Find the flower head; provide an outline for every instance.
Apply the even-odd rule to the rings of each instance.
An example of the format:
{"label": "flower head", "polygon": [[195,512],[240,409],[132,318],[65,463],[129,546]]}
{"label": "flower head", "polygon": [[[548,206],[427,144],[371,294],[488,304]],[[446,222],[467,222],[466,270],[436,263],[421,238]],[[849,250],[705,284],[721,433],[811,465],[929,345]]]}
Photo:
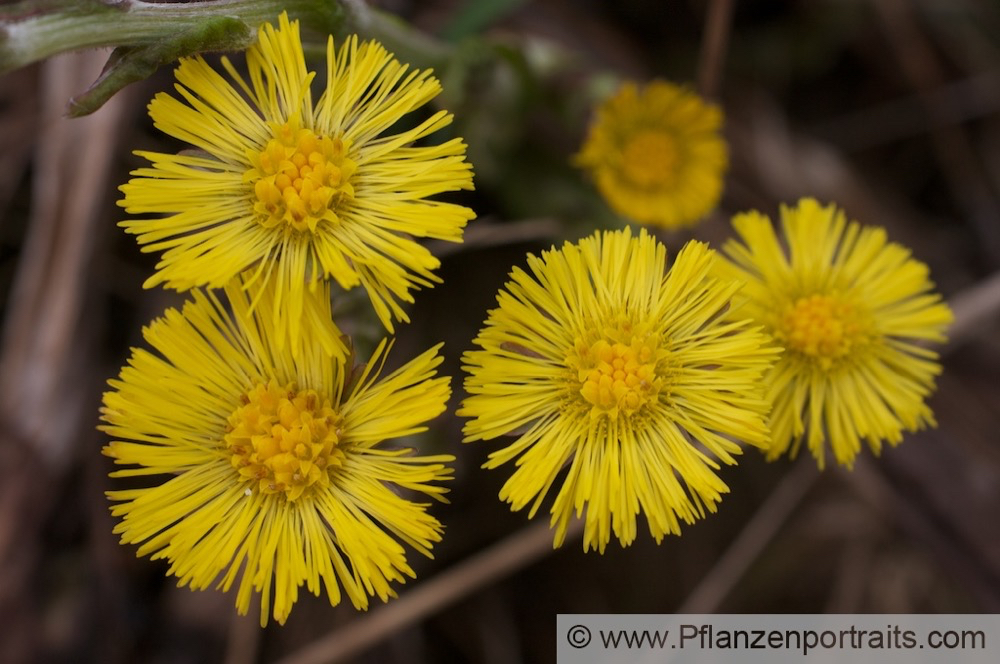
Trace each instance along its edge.
{"label": "flower head", "polygon": [[556,542],[561,545],[572,514],[585,515],[584,547],[604,550],[612,530],[624,547],[636,538],[636,513],[644,512],[652,536],[659,542],[666,533],[679,533],[679,520],[690,523],[716,507],[727,487],[714,471],[742,451],[736,440],[763,447],[768,442],[761,377],[770,366],[775,352],[765,335],[747,323],[720,320],[738,285],[708,277],[715,254],[702,243],[688,243],[666,273],[666,248],[642,230],[636,238],[627,230],[601,233],[527,259],[531,274],[516,268],[475,342],[481,348],[464,354],[468,394],[458,414],[471,418],[465,425],[466,441],[517,435],[515,442],[491,454],[487,467],[492,469],[516,458],[516,468],[500,493],[517,511],[532,502],[531,517],[562,472],[566,473],[551,510]]}
{"label": "flower head", "polygon": [[923,344],[942,341],[952,314],[930,282],[928,267],[912,258],[909,249],[888,241],[885,229],[848,223],[843,212],[832,205],[822,206],[812,199],[802,199],[795,208],[781,207],[781,235],[777,235],[769,218],[755,211],[734,216],[733,224],[741,240],[732,239],[723,247],[730,260],[719,260],[720,275],[747,282],[741,294],[748,301],[738,310],[766,327],[786,349],[768,378],[773,442],[768,454],[773,459],[790,450],[795,455],[804,439],[821,468],[824,464],[827,441],[837,463],[851,467],[864,438],[877,455],[884,440],[894,445],[902,441],[902,431],[913,431],[935,422],[925,401],[940,370],[936,353]]}
{"label": "flower head", "polygon": [[[246,614],[254,590],[262,594],[261,623],[265,624],[272,605],[274,619],[284,623],[303,584],[317,596],[324,588],[332,604],[340,603],[342,590],[355,607],[366,608],[371,595],[384,600],[395,594],[390,584],[414,576],[401,541],[426,555],[443,530],[422,504],[400,495],[400,489],[439,499],[446,490],[435,483],[450,478],[450,455],[413,456],[410,450],[381,444],[422,431],[425,422],[443,412],[450,391],[447,377],[433,377],[440,358],[434,348],[379,380],[388,344],[381,342],[367,366],[349,370],[314,344],[305,343],[298,357],[279,347],[270,317],[251,313],[252,297],[273,305],[273,286],[261,295],[234,282],[226,288],[233,314],[212,294],[197,290],[181,311],[172,309],[143,331],[156,353],[138,348],[104,397],[103,428],[114,439],[103,452],[125,467],[111,476],[143,479],[143,487],[109,492],[123,543],[140,543],[138,554],[167,559],[180,584],[199,590],[213,584],[227,591],[239,577],[236,604]],[[303,323],[303,334],[310,335],[313,324]]]}
{"label": "flower head", "polygon": [[601,194],[615,211],[638,222],[673,228],[694,225],[717,205],[722,189],[722,178],[728,162],[726,145],[719,132],[723,114],[717,106],[706,103],[694,93],[670,83],[656,80],[640,89],[632,82],[624,84],[618,92],[597,109],[596,116],[576,161],[591,173]]}
{"label": "flower head", "polygon": [[130,213],[157,216],[121,222],[148,251],[164,251],[156,273],[146,282],[147,288],[162,283],[181,290],[197,286],[222,287],[239,273],[252,268],[256,280],[281,284],[271,312],[280,342],[290,337],[296,353],[300,315],[308,299],[303,293],[321,279],[332,279],[345,289],[364,286],[382,323],[391,331],[394,320],[408,319],[399,302],[413,301],[409,290],[439,281],[433,272],[440,262],[412,237],[461,241],[464,224],[475,215],[466,207],[428,199],[442,192],[472,188],[470,165],[464,160],[465,144],[457,137],[438,145],[416,147],[412,144],[449,124],[453,116],[442,110],[391,134],[400,119],[427,103],[440,92],[440,84],[426,71],[409,70],[376,42],[360,42],[353,36],[335,50],[332,36],[327,43],[325,87],[315,104],[310,87],[316,74],[306,68],[298,26],[282,13],[278,29],[265,23],[247,54],[248,83],[226,58],[222,62],[232,83],[198,57],[183,59],[176,71],[178,98],[162,92],[151,101],[149,112],[159,130],[193,145],[194,152],[177,154],[138,152],[152,164],[134,171],[120,204]]}

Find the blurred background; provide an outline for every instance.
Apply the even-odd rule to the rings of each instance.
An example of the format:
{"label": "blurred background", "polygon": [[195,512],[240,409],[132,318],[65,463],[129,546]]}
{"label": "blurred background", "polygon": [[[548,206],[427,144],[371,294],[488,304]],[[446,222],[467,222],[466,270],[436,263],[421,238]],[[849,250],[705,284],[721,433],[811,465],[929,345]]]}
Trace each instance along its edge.
{"label": "blurred background", "polygon": [[[105,497],[112,463],[99,452],[107,439],[96,430],[101,393],[141,338],[141,327],[183,298],[174,293],[140,288],[156,263],[114,224],[121,219],[117,188],[141,162],[132,149],[175,151],[184,147],[154,130],[144,110],[152,95],[173,85],[171,67],[127,88],[91,117],[69,120],[65,105],[98,75],[108,52],[92,51],[58,57],[0,76],[0,645],[0,662],[309,662],[341,657],[360,662],[553,662],[556,613],[783,612],[909,613],[1000,612],[1000,89],[1000,5],[993,0],[581,0],[384,0],[373,4],[452,48],[452,57],[435,65],[446,89],[439,102],[457,115],[452,132],[467,138],[477,191],[453,198],[478,211],[463,245],[435,245],[443,284],[418,294],[394,350],[397,363],[442,340],[457,402],[462,395],[460,361],[511,269],[531,252],[622,224],[567,160],[579,148],[593,104],[623,79],[665,78],[707,90],[724,109],[732,162],[721,207],[692,232],[659,235],[673,254],[691,236],[720,245],[733,212],[754,208],[774,216],[779,205],[807,195],[842,205],[850,218],[887,228],[891,239],[913,248],[957,314],[932,403],[939,425],[874,458],[866,452],[852,471],[817,471],[811,459],[767,463],[754,450],[722,475],[732,490],[717,513],[657,546],[643,530],[631,548],[584,554],[578,538],[553,553],[549,532],[497,500],[508,471],[479,469],[496,443],[461,444],[460,420],[444,415],[422,442],[426,449],[458,455],[449,504],[432,508],[447,530],[432,560],[410,556],[419,577],[399,589],[400,599],[364,614],[304,594],[285,626],[257,627],[257,614],[237,618],[232,595],[178,589],[164,562],[135,558],[135,547],[118,545]],[[348,295],[339,306],[342,326],[363,335],[374,328]]]}

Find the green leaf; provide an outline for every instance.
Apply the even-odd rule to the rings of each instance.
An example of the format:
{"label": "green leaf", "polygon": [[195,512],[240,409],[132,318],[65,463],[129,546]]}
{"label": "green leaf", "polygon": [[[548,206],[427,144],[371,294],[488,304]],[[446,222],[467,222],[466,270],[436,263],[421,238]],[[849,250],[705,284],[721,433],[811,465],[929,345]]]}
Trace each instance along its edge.
{"label": "green leaf", "polygon": [[100,77],[83,93],[69,102],[69,113],[70,117],[80,117],[94,112],[116,93],[128,84],[147,78],[159,67],[186,56],[209,51],[232,51],[246,48],[254,40],[254,33],[239,18],[221,17],[208,17],[201,23],[193,27],[167,36],[157,43],[141,46],[116,48],[112,53]]}

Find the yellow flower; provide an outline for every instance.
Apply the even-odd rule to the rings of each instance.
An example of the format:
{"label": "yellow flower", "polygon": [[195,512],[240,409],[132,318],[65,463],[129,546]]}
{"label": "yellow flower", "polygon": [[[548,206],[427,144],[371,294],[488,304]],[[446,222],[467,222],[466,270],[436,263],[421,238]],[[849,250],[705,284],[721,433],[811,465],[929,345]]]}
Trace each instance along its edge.
{"label": "yellow flower", "polygon": [[471,167],[465,160],[465,145],[458,137],[437,145],[418,147],[410,145],[451,123],[452,115],[442,110],[398,130],[395,123],[439,94],[440,83],[426,71],[409,70],[376,42],[360,42],[352,36],[335,51],[332,36],[327,43],[325,88],[315,104],[310,89],[316,73],[307,70],[297,24],[281,14],[278,28],[265,24],[247,55],[248,83],[225,57],[222,61],[232,83],[198,57],[183,59],[176,71],[178,99],[162,92],[151,101],[149,112],[159,130],[191,144],[196,150],[179,154],[139,152],[152,166],[135,170],[120,203],[129,213],[158,216],[124,221],[121,225],[136,235],[146,251],[164,251],[158,270],[144,286],[163,284],[181,290],[197,286],[221,287],[242,271],[253,268],[253,279],[280,284],[272,312],[280,343],[290,337],[297,348],[299,319],[309,299],[303,293],[320,279],[333,278],[343,289],[364,286],[381,321],[391,332],[394,320],[408,320],[400,302],[412,302],[411,288],[433,285],[439,261],[412,237],[426,237],[461,242],[463,227],[475,214],[463,206],[427,199],[442,192],[472,188]]}
{"label": "yellow flower", "polygon": [[562,544],[571,515],[585,516],[584,548],[604,550],[612,530],[624,547],[636,537],[636,516],[641,510],[656,541],[712,511],[728,488],[716,473],[721,463],[732,464],[741,450],[737,440],[764,447],[768,440],[762,378],[776,354],[765,334],[745,322],[724,322],[719,319],[739,285],[707,276],[715,254],[702,243],[688,243],[666,273],[666,248],[642,230],[637,239],[627,230],[601,233],[527,259],[531,274],[516,267],[475,342],[481,348],[464,354],[467,397],[458,413],[471,419],[465,425],[466,442],[516,434],[516,441],[492,454],[485,467],[492,469],[516,458],[516,468],[499,495],[517,511],[532,502],[531,517],[561,473],[566,472],[551,510],[556,546]]}
{"label": "yellow flower", "polygon": [[577,164],[589,171],[603,197],[615,211],[638,222],[672,228],[694,225],[717,205],[723,187],[723,175],[728,163],[726,144],[720,134],[723,112],[716,106],[705,102],[694,93],[670,83],[656,80],[639,90],[635,83],[627,83],[600,107],[579,154],[575,158]]}
{"label": "yellow flower", "polygon": [[[108,492],[122,543],[139,544],[138,554],[169,561],[168,573],[195,590],[215,585],[227,591],[239,577],[236,606],[246,614],[253,591],[261,592],[261,625],[266,623],[271,605],[275,620],[284,623],[303,583],[313,595],[325,591],[332,605],[340,602],[342,591],[356,608],[367,608],[370,595],[386,600],[395,594],[391,584],[413,576],[402,542],[428,557],[443,528],[422,503],[411,502],[398,491],[421,493],[441,501],[445,489],[434,483],[451,478],[451,455],[413,456],[411,450],[383,445],[383,441],[410,436],[425,429],[424,423],[443,412],[450,390],[448,377],[433,377],[441,359],[433,348],[379,380],[388,344],[382,341],[367,365],[350,370],[314,344],[305,343],[297,358],[278,346],[270,317],[251,313],[253,297],[270,307],[276,295],[272,287],[261,293],[233,282],[226,288],[232,315],[215,295],[198,290],[180,312],[172,308],[143,331],[156,353],[138,348],[104,397],[101,428],[114,439],[103,451],[125,467],[111,476],[135,478],[139,487]],[[303,323],[303,335],[311,334],[313,324]]]}
{"label": "yellow flower", "polygon": [[738,311],[762,323],[786,350],[768,378],[773,442],[768,454],[773,460],[790,449],[794,456],[804,439],[822,469],[827,439],[837,462],[851,468],[864,438],[877,455],[884,440],[894,445],[902,441],[902,430],[913,431],[935,422],[924,400],[934,388],[934,378],[940,371],[936,353],[923,346],[927,342],[942,342],[952,313],[933,289],[927,266],[911,258],[909,249],[888,241],[885,229],[848,223],[842,210],[806,198],[795,208],[781,207],[781,238],[776,234],[769,218],[755,211],[734,216],[733,224],[742,241],[730,239],[723,248],[732,261],[719,260],[720,275],[748,283],[741,293],[748,301]]}

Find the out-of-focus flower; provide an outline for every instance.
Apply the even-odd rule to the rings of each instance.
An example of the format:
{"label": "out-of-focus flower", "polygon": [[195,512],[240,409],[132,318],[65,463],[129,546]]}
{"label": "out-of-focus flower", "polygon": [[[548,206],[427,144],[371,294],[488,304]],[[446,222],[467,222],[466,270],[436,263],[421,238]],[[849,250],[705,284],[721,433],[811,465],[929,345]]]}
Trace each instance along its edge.
{"label": "out-of-focus flower", "polygon": [[516,267],[475,342],[481,348],[464,354],[467,396],[458,414],[471,418],[464,426],[467,442],[516,435],[514,442],[491,454],[486,467],[495,468],[516,458],[516,467],[500,495],[517,511],[530,504],[533,517],[548,491],[558,484],[551,512],[556,545],[561,544],[573,514],[585,519],[584,548],[604,551],[613,530],[623,547],[635,540],[638,514],[644,513],[651,534],[657,541],[712,511],[728,488],[716,473],[721,463],[732,464],[741,450],[737,440],[762,447],[768,443],[762,378],[777,354],[766,335],[749,323],[721,320],[739,284],[708,276],[715,254],[702,243],[689,242],[666,272],[666,248],[643,230],[636,238],[627,230],[601,233],[527,259],[531,274]]}
{"label": "out-of-focus flower", "polygon": [[828,444],[837,463],[851,468],[864,438],[877,455],[884,440],[893,445],[900,443],[903,433],[934,424],[933,414],[925,402],[941,369],[935,352],[924,344],[945,341],[944,332],[953,316],[933,288],[926,265],[912,258],[909,249],[888,241],[885,229],[848,223],[842,210],[806,198],[793,208],[782,206],[780,236],[768,217],[755,211],[734,216],[733,225],[740,238],[728,241],[723,248],[729,259],[719,261],[719,275],[747,282],[739,296],[747,301],[737,309],[740,316],[750,315],[767,329],[786,350],[768,377],[773,442],[768,454],[773,459],[789,451],[795,455],[804,439],[822,469]]}
{"label": "out-of-focus flower", "polygon": [[723,176],[728,163],[727,147],[720,133],[723,115],[717,106],[707,103],[694,93],[669,82],[654,80],[641,89],[634,83],[625,83],[618,92],[599,107],[581,151],[575,158],[577,164],[589,171],[603,197],[616,212],[638,222],[670,228],[694,225],[717,205],[723,186]]}

